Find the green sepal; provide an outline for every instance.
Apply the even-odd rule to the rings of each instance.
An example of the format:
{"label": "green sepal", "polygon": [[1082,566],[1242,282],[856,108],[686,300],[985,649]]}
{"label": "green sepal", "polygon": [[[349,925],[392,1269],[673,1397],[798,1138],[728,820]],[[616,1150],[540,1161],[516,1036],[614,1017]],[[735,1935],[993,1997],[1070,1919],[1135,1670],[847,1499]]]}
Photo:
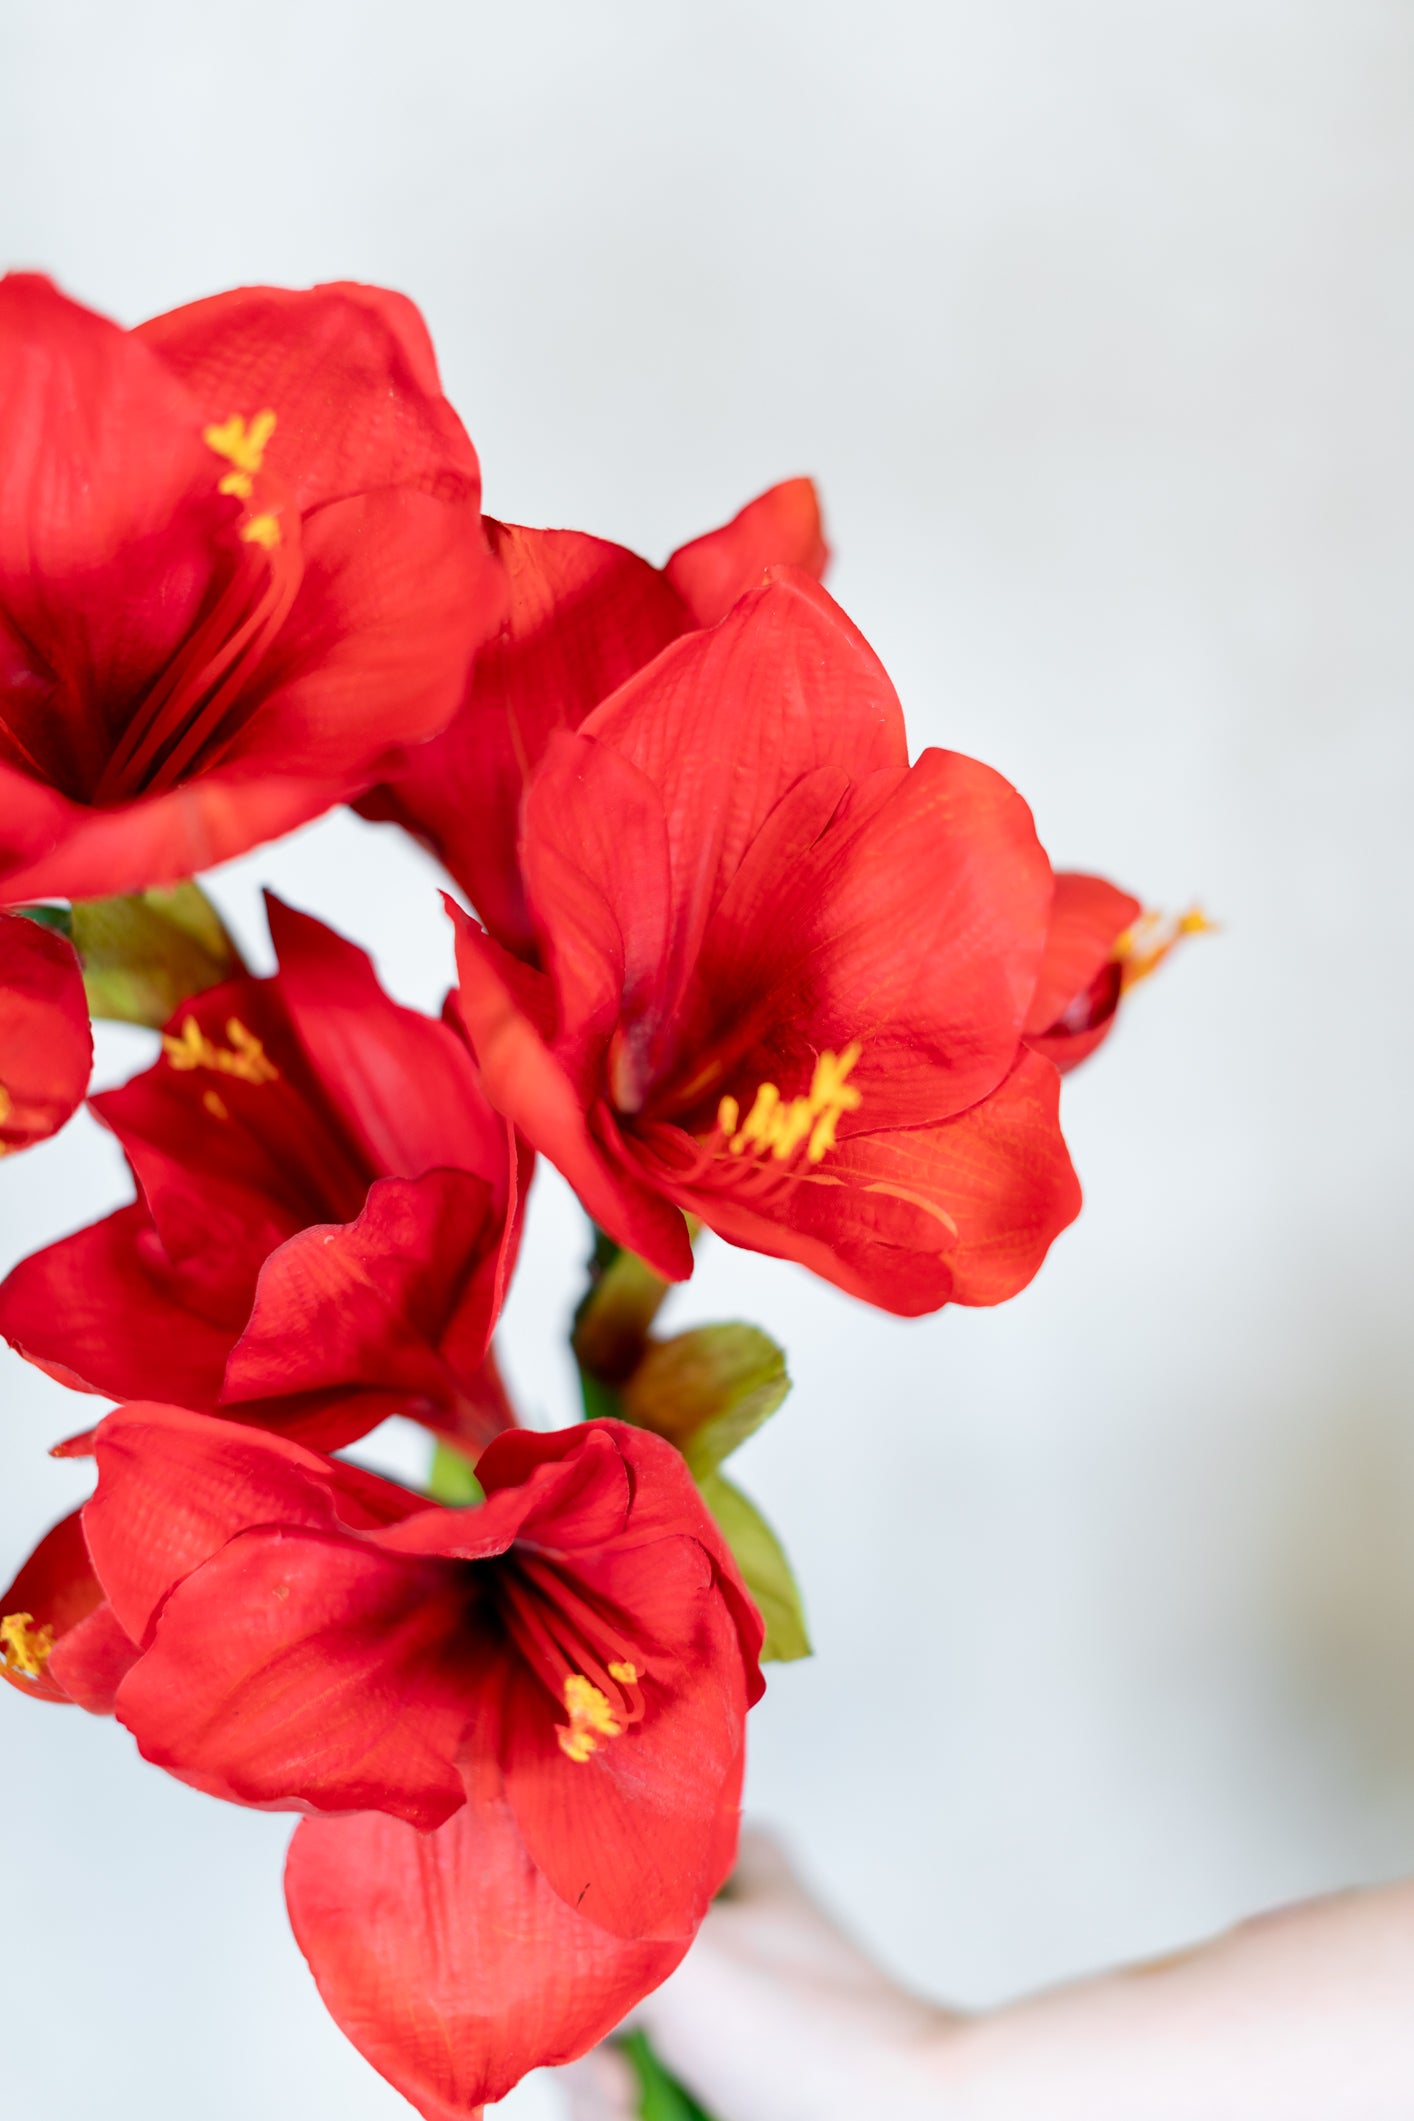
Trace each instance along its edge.
{"label": "green sepal", "polygon": [[790,1388],[783,1352],[762,1330],[740,1322],[700,1327],[649,1345],[640,1362],[619,1390],[625,1419],[665,1437],[681,1451],[696,1479],[703,1481],[781,1405]]}
{"label": "green sepal", "polygon": [[762,1614],[766,1631],[762,1661],[793,1661],[812,1654],[800,1593],[778,1538],[762,1515],[746,1495],[718,1471],[699,1480],[700,1492],[733,1554],[749,1592]]}
{"label": "green sepal", "polygon": [[711,2121],[711,2117],[663,2067],[644,2034],[635,2032],[621,2037],[618,2044],[638,2077],[638,2121]]}
{"label": "green sepal", "polygon": [[94,1016],[162,1028],[182,1002],[246,970],[243,962],[216,909],[195,881],[133,895],[75,902],[70,910],[68,933],[79,955],[90,1012]]}
{"label": "green sepal", "polygon": [[72,941],[72,908],[67,904],[37,903],[12,909],[19,915]]}
{"label": "green sepal", "polygon": [[671,1286],[634,1253],[621,1248],[597,1229],[590,1265],[590,1286],[576,1313],[571,1343],[580,1369],[611,1385],[621,1382],[636,1366],[647,1343],[649,1330]]}
{"label": "green sepal", "polygon": [[475,1505],[484,1501],[484,1491],[470,1459],[443,1438],[437,1437],[434,1442],[433,1456],[428,1481],[428,1494],[433,1501],[448,1506],[458,1507]]}

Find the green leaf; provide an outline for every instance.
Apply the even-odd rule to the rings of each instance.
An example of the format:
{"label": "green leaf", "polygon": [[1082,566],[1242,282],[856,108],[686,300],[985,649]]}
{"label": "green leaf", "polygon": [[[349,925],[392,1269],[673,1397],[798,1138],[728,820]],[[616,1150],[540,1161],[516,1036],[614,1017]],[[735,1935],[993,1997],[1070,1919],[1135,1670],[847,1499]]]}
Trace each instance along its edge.
{"label": "green leaf", "polygon": [[711,2117],[663,2067],[645,2036],[639,2031],[622,2037],[619,2045],[639,2077],[639,2121],[711,2121]]}
{"label": "green leaf", "polygon": [[790,1388],[783,1352],[762,1330],[739,1322],[701,1327],[651,1345],[620,1390],[624,1418],[667,1438],[681,1451],[699,1482],[709,1475],[781,1405]]}
{"label": "green leaf", "polygon": [[161,1028],[184,1001],[246,969],[214,906],[195,882],[133,895],[77,902],[71,908],[69,934],[79,954],[91,1015]]}
{"label": "green leaf", "polygon": [[467,1506],[481,1503],[484,1499],[484,1491],[470,1459],[443,1438],[439,1437],[435,1440],[427,1491],[433,1501],[449,1506]]}
{"label": "green leaf", "polygon": [[780,1543],[768,1523],[746,1495],[717,1471],[698,1481],[702,1496],[728,1543],[750,1593],[761,1612],[766,1628],[763,1661],[792,1661],[812,1654],[800,1594]]}

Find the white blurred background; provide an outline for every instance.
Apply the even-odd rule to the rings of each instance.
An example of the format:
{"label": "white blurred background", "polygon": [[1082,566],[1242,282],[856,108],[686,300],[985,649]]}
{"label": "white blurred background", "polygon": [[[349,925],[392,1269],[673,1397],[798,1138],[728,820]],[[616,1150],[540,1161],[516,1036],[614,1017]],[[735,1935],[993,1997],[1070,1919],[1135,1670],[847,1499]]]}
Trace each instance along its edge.
{"label": "white blurred background", "polygon": [[[500,517],[596,530],[659,558],[784,474],[818,476],[838,557],[831,583],[899,682],[915,739],[978,752],[1022,786],[1058,863],[1094,867],[1169,907],[1199,896],[1225,925],[1138,994],[1110,1047],[1067,1088],[1064,1119],[1089,1202],[1029,1293],[1003,1310],[903,1324],[864,1312],[796,1271],[712,1244],[669,1318],[754,1317],[787,1344],[796,1392],[737,1466],[786,1539],[805,1588],[819,1656],[776,1675],[755,1720],[750,1806],[788,1829],[808,1873],[869,1944],[920,1987],[968,2003],[1178,1943],[1280,1899],[1414,1869],[1414,1327],[1411,1272],[1410,889],[1414,14],[1399,0],[721,0],[517,0],[245,0],[0,0],[0,252],[127,322],[238,281],[359,277],[402,287],[424,307]],[[141,1764],[120,1729],[0,1691],[0,2107],[14,2121],[393,2121],[409,2111],[332,2030],[288,1935],[278,1885],[286,1823],[209,1803]],[[217,873],[216,895],[259,955],[256,886],[266,880],[371,946],[394,992],[433,1006],[451,969],[432,868],[388,831],[340,815]],[[578,1285],[583,1226],[547,1172],[506,1332],[512,1371],[536,1419],[572,1412],[561,1330]],[[0,1582],[83,1483],[43,1453],[91,1410],[4,1355]],[[88,1119],[0,1171],[3,1264],[127,1197],[120,1159]],[[105,1080],[146,1062],[148,1037],[114,1029],[99,1041]],[[525,2121],[559,2111],[545,2077],[500,2109]],[[384,1432],[384,1462],[417,1471],[410,1437]]]}

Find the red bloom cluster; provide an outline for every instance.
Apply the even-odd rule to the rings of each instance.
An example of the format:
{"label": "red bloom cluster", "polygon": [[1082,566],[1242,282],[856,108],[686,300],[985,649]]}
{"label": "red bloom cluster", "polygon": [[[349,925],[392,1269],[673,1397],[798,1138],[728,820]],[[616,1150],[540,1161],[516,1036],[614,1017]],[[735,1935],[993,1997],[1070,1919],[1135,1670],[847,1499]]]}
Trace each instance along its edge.
{"label": "red bloom cluster", "polygon": [[[287,1872],[290,1917],[332,2014],[430,2121],[463,2121],[534,2065],[580,2053],[676,1964],[730,1866],[763,1626],[688,1453],[616,1418],[543,1434],[520,1427],[491,1354],[537,1150],[564,1172],[602,1233],[667,1282],[691,1272],[690,1219],[896,1314],[1002,1301],[1026,1285],[1080,1200],[1057,1120],[1059,1078],[1107,1035],[1121,994],[1174,940],[1102,879],[1053,874],[1021,796],[985,765],[935,749],[910,762],[898,698],[869,646],[817,582],[827,556],[813,487],[787,481],[658,568],[603,540],[483,520],[476,454],[443,396],[422,322],[402,298],[364,287],[235,291],[125,332],[27,276],[0,283],[0,896],[6,904],[151,890],[348,800],[419,835],[477,909],[454,907],[460,986],[437,1021],[391,1001],[362,951],[306,914],[269,902],[278,971],[185,993],[147,1070],[91,1101],[132,1168],[134,1201],[22,1262],[0,1289],[0,1330],[30,1362],[120,1407],[60,1449],[97,1459],[97,1492],[42,1540],[0,1602],[0,1672],[32,1697],[116,1714],[150,1761],[230,1802],[302,1812]],[[92,1054],[80,961],[61,924],[0,913],[0,1148],[52,1133],[84,1095]],[[395,1412],[455,1441],[466,1496],[453,1507],[331,1457]]]}

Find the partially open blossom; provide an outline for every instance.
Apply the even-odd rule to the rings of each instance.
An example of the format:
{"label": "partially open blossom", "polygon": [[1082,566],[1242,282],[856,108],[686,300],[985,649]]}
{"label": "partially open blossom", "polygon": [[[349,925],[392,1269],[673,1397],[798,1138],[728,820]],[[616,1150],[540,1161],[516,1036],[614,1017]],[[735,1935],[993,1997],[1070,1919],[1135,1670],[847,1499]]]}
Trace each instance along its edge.
{"label": "partially open blossom", "polygon": [[0,914],[0,1156],[46,1138],[62,1127],[84,1097],[92,1065],[92,1038],[81,972],[73,947],[61,936],[25,917]]}
{"label": "partially open blossom", "polygon": [[570,733],[553,736],[524,802],[521,859],[546,971],[529,969],[459,915],[460,1007],[493,1100],[567,1176],[597,1223],[670,1279],[692,1270],[684,1210],[733,1242],[800,1261],[855,1294],[900,1314],[1006,1298],[1026,1283],[1080,1200],[1056,1119],[1057,1073],[1020,1042],[1046,944],[1053,880],[1025,803],[999,775],[963,756],[930,749],[910,768],[898,699],[869,647],[825,593],[800,572],[784,569],[712,629],[681,639]]}
{"label": "partially open blossom", "polygon": [[828,557],[812,482],[801,477],[778,485],[751,502],[731,522],[679,549],[661,571],[623,547],[578,532],[531,529],[487,521],[488,534],[506,572],[510,605],[499,634],[478,655],[461,709],[444,734],[409,754],[397,775],[358,803],[363,815],[400,822],[427,843],[466,893],[492,935],[514,954],[536,963],[538,945],[517,854],[522,793],[555,730],[576,729],[597,704],[683,632],[715,624],[771,563],[799,565],[818,577]]}
{"label": "partially open blossom", "polygon": [[1026,1023],[1026,1043],[1066,1073],[1092,1054],[1112,1030],[1121,997],[1156,969],[1183,937],[1207,931],[1209,924],[1197,908],[1173,918],[1142,910],[1140,901],[1098,876],[1058,871],[1045,953]]}
{"label": "partially open blossom", "polygon": [[70,300],[37,275],[0,281],[0,899],[107,896],[190,875],[306,819],[369,782],[398,748],[438,732],[459,701],[471,652],[499,619],[503,584],[480,524],[477,456],[441,390],[426,330],[411,303],[379,289],[340,284],[301,292],[253,288],[211,297],[128,332]]}
{"label": "partially open blossom", "polygon": [[95,1096],[92,1108],[122,1142],[139,1191],[133,1204],[22,1261],[0,1288],[0,1328],[21,1353],[67,1383],[113,1398],[157,1396],[301,1435],[334,1449],[399,1411],[481,1443],[511,1418],[487,1351],[518,1240],[528,1157],[516,1158],[507,1125],[486,1102],[465,1043],[455,1029],[394,1004],[383,992],[364,953],[311,918],[270,900],[270,920],[281,968],[272,979],[231,979],[182,1007],[168,1028],[157,1064],[120,1089]]}

